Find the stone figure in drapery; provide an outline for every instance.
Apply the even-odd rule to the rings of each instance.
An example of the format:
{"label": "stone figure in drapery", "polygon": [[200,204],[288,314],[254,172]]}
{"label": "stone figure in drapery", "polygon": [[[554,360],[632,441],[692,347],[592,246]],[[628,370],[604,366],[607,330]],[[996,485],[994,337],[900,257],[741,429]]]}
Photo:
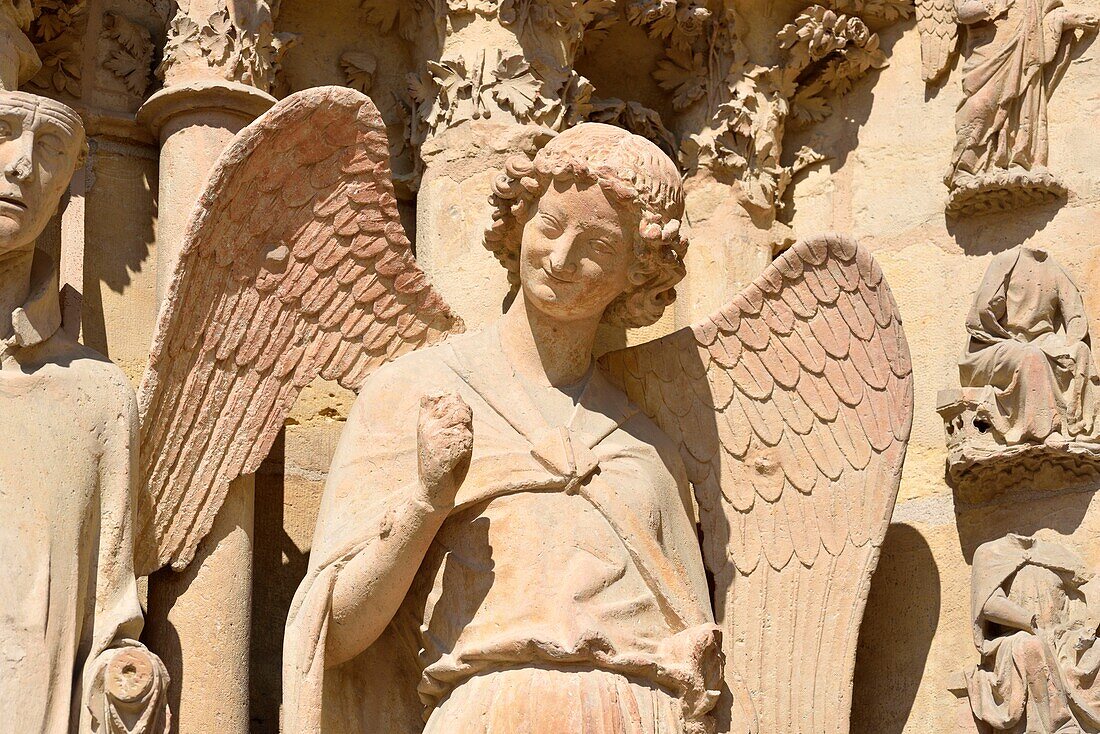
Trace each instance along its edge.
{"label": "stone figure in drapery", "polygon": [[[611,126],[588,124],[560,137],[535,159],[515,159],[495,189],[496,220],[486,240],[520,287],[508,315],[488,331],[438,342],[463,328],[417,267],[396,212],[383,121],[368,97],[334,86],[292,94],[244,130],[218,161],[192,217],[139,395],[147,504],[142,507],[139,569],[187,565],[238,475],[255,470],[270,448],[300,389],[317,375],[361,391],[330,473],[309,567],[288,621],[285,645],[283,731],[309,733],[515,730],[521,720],[555,733],[602,725],[609,731],[708,731],[717,717],[722,728],[846,732],[856,638],[869,583],[896,494],[913,409],[909,358],[895,304],[873,258],[851,240],[831,235],[797,244],[713,319],[593,365],[594,330],[602,320],[630,327],[656,322],[683,274],[683,194],[676,166],[653,144]],[[696,519],[689,486],[694,484],[701,513]],[[706,570],[715,575],[716,599],[708,589]]]}
{"label": "stone figure in drapery", "polygon": [[856,637],[869,583],[896,494],[911,418],[910,363],[897,310],[876,262],[854,242],[832,235],[797,244],[711,320],[593,365],[592,344],[600,321],[635,327],[657,321],[683,274],[683,195],[676,167],[657,147],[617,128],[589,124],[556,138],[535,160],[514,160],[495,189],[496,219],[486,240],[520,287],[501,323],[481,333],[440,340],[463,329],[417,267],[397,216],[382,121],[367,97],[346,88],[316,88],[290,96],[243,131],[218,162],[193,217],[139,397],[148,504],[143,515],[142,568],[187,564],[238,474],[254,470],[270,447],[300,388],[319,375],[361,391],[333,464],[305,581],[288,620],[284,669],[284,732],[513,731],[521,720],[544,731],[708,731],[717,719],[721,728],[846,732]]}
{"label": "stone figure in drapery", "polygon": [[34,734],[163,734],[170,723],[165,696],[167,676],[159,659],[137,642],[143,623],[133,566],[133,516],[137,479],[137,413],[133,391],[122,371],[101,356],[73,340],[61,326],[57,269],[48,256],[35,249],[35,242],[59,204],[84,147],[84,128],[76,112],[63,104],[35,95],[6,91],[0,94],[0,543],[0,731]]}
{"label": "stone figure in drapery", "polygon": [[994,429],[1008,444],[1031,442],[1095,441],[1100,438],[1100,380],[1091,348],[1088,320],[1080,292],[1063,268],[1043,249],[1027,244],[997,255],[989,266],[967,319],[969,341],[959,367],[963,387],[991,387],[996,407],[988,415]]}
{"label": "stone figure in drapery", "polygon": [[1096,644],[1100,612],[1097,581],[1077,554],[1055,543],[1013,534],[980,546],[974,556],[972,584],[973,635],[982,661],[966,674],[967,691],[975,718],[999,732],[1046,734],[1077,734],[1100,731],[1100,687],[1095,683],[1100,666],[1100,645]]}
{"label": "stone figure in drapery", "polygon": [[918,24],[922,38],[922,51],[925,80],[937,79],[949,66],[957,43],[958,25],[965,26],[967,37],[962,73],[963,96],[956,113],[957,138],[950,170],[945,179],[950,191],[948,210],[965,214],[1008,209],[1064,195],[1065,188],[1048,169],[1047,106],[1054,88],[1069,62],[1069,35],[1096,28],[1098,15],[1087,8],[1064,6],[1062,0],[917,0]]}

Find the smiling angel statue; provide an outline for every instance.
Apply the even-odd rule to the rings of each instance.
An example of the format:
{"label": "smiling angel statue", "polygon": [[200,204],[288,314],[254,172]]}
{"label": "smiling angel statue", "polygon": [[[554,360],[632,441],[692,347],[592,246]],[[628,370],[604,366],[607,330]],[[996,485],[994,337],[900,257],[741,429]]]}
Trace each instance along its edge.
{"label": "smiling angel statue", "polygon": [[143,390],[143,451],[150,451],[150,564],[186,565],[236,474],[252,470],[268,450],[300,387],[319,374],[359,391],[329,472],[307,572],[290,611],[284,645],[283,731],[287,734],[483,733],[847,732],[857,634],[872,575],[897,492],[913,409],[910,361],[896,305],[871,254],[846,237],[824,236],[795,244],[711,319],[640,346],[592,358],[600,323],[636,328],[657,322],[685,273],[684,195],[676,165],[651,142],[615,127],[588,123],[559,134],[534,156],[511,159],[495,184],[485,243],[509,272],[516,296],[497,324],[468,335],[415,264],[393,198],[384,127],[371,101],[355,91],[328,86],[293,94],[243,131],[218,164],[193,220]]}

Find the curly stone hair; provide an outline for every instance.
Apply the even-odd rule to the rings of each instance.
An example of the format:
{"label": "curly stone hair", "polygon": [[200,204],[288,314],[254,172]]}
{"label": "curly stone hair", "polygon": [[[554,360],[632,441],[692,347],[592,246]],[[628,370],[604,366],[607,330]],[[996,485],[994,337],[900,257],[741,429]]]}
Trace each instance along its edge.
{"label": "curly stone hair", "polygon": [[671,159],[651,141],[617,127],[599,123],[583,123],[556,136],[531,159],[523,155],[512,156],[491,187],[492,222],[485,231],[485,245],[507,269],[513,289],[519,285],[519,254],[523,228],[536,211],[538,201],[553,180],[597,184],[612,200],[624,206],[638,218],[638,228],[632,246],[636,258],[629,275],[630,287],[606,308],[603,319],[609,324],[632,328],[654,324],[676,297],[674,286],[685,276],[684,256],[689,242],[680,232],[685,203],[680,173]]}

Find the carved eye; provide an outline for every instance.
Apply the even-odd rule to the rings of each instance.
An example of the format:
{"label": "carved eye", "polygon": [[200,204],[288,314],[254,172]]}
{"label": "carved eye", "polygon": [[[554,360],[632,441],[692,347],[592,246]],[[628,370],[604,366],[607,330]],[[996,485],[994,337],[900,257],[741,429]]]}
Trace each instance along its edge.
{"label": "carved eye", "polygon": [[544,212],[540,212],[538,216],[539,222],[543,229],[547,231],[561,232],[561,227],[560,222],[553,216]]}
{"label": "carved eye", "polygon": [[592,241],[592,249],[598,253],[608,255],[614,253],[614,248],[610,241],[603,238],[599,238]]}
{"label": "carved eye", "polygon": [[61,155],[64,151],[61,140],[57,136],[51,135],[43,135],[37,139],[36,144],[37,149],[49,156],[54,157]]}
{"label": "carved eye", "polygon": [[11,123],[6,120],[0,120],[0,140],[7,140],[14,137],[14,131]]}

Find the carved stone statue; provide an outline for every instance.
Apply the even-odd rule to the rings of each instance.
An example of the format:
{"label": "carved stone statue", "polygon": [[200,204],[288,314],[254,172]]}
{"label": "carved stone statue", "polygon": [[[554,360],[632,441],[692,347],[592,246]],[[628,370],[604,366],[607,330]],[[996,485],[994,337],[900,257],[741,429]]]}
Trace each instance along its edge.
{"label": "carved stone statue", "polygon": [[963,66],[963,96],[956,113],[957,139],[950,170],[945,179],[950,191],[948,211],[958,213],[978,213],[1009,210],[1065,195],[1065,188],[1048,169],[1047,107],[1053,90],[1069,62],[1069,35],[1097,27],[1097,13],[1084,8],[1064,7],[1062,0],[917,0],[925,80],[935,80],[949,67],[957,41],[959,23],[967,29],[967,49]]}
{"label": "carved stone statue", "polygon": [[56,266],[35,247],[35,242],[56,209],[84,147],[84,128],[77,113],[59,102],[19,92],[0,93],[0,428],[0,731],[42,734],[160,734],[167,731],[166,674],[158,658],[137,642],[143,623],[133,568],[132,518],[138,479],[136,469],[137,410],[133,392],[123,372],[102,357],[72,340],[61,326]]}
{"label": "carved stone statue", "polygon": [[1100,621],[1100,600],[1096,578],[1076,553],[1048,541],[1012,535],[981,545],[975,553],[972,580],[972,606],[974,638],[983,660],[966,674],[966,687],[974,717],[999,732],[1046,734],[1076,734],[1100,732],[1100,687],[1095,683],[1100,666],[1100,647],[1097,643],[1097,626]]}
{"label": "carved stone statue", "polygon": [[594,337],[601,322],[631,327],[655,323],[684,274],[683,193],[677,167],[653,143],[614,127],[589,122],[559,135],[533,158],[513,158],[493,188],[494,215],[485,242],[509,272],[517,293],[504,318],[484,331],[437,341],[462,329],[413,262],[394,204],[382,123],[368,98],[348,89],[318,88],[290,96],[246,129],[218,164],[192,225],[142,392],[146,446],[174,446],[151,464],[155,563],[185,561],[217,511],[229,481],[265,455],[299,388],[318,374],[361,389],[329,473],[307,575],[295,598],[285,633],[282,730],[288,734],[527,731],[692,732],[776,730],[795,720],[806,732],[847,732],[856,639],[869,584],[896,495],[912,414],[910,361],[896,306],[875,260],[852,240],[830,235],[797,243],[711,319],[594,364]]}
{"label": "carved stone statue", "polygon": [[1065,271],[1043,248],[1024,244],[996,256],[988,268],[967,319],[968,343],[959,365],[961,390],[941,390],[939,411],[946,421],[953,466],[959,470],[977,461],[1009,465],[1017,456],[1038,457],[1047,464],[1065,459],[1079,471],[1100,455],[1100,381],[1092,351],[1087,317],[1080,291]]}
{"label": "carved stone statue", "polygon": [[1088,321],[1080,291],[1060,265],[1044,249],[1024,244],[995,257],[984,277],[966,322],[970,338],[959,367],[963,387],[992,386],[995,392],[998,414],[993,417],[994,426],[1009,443],[1100,438],[1100,380],[1092,354]]}

